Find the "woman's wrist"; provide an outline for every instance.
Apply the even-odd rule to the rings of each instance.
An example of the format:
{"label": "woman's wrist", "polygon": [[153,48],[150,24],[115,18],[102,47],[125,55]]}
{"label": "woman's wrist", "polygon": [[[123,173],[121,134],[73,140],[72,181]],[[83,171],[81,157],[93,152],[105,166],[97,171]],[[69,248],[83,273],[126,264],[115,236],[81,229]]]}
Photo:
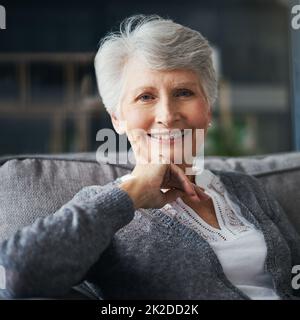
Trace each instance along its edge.
{"label": "woman's wrist", "polygon": [[136,178],[132,178],[123,182],[118,186],[127,193],[133,202],[135,210],[136,209],[138,209],[142,207],[143,205],[143,200],[145,193],[142,187]]}

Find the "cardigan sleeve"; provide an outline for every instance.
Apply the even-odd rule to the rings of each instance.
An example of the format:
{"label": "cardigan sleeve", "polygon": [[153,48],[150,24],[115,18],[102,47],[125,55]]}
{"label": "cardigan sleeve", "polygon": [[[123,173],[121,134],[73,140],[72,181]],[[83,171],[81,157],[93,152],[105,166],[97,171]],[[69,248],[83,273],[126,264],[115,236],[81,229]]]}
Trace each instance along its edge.
{"label": "cardigan sleeve", "polygon": [[[281,206],[272,193],[268,193],[266,199],[268,199],[267,204],[271,210],[273,214],[273,220],[277,226],[279,230],[287,242],[289,246],[291,253],[291,260],[292,268],[296,265],[300,265],[300,237],[298,233],[288,219],[286,214]],[[300,291],[292,288],[294,299],[300,299]],[[264,190],[265,194],[267,193],[265,188],[260,184],[262,189]],[[293,277],[292,270],[291,270],[291,277]]]}
{"label": "cardigan sleeve", "polygon": [[117,186],[109,184],[105,186],[91,186],[82,188],[72,199],[53,214],[44,218],[39,218],[32,224],[21,229],[1,244],[0,249],[0,263],[4,284],[0,288],[0,298],[54,297],[66,294],[74,286],[80,283],[90,268],[99,258],[102,253],[108,246],[115,233],[133,219],[134,215],[133,203],[128,194]]}
{"label": "cardigan sleeve", "polygon": [[268,200],[268,204],[270,207],[274,214],[274,221],[288,243],[291,250],[292,258],[292,265],[300,265],[300,236],[291,223],[288,219],[286,214],[283,209],[279,203],[274,197],[273,195],[269,195]]}
{"label": "cardigan sleeve", "polygon": [[291,251],[292,265],[300,265],[300,236],[291,223],[288,218],[286,213],[283,209],[280,204],[272,193],[267,191],[267,189],[257,178],[251,177],[252,180],[255,181],[256,188],[254,188],[257,194],[257,198],[260,199],[265,212],[269,212],[271,216],[269,217],[272,219],[287,242]]}

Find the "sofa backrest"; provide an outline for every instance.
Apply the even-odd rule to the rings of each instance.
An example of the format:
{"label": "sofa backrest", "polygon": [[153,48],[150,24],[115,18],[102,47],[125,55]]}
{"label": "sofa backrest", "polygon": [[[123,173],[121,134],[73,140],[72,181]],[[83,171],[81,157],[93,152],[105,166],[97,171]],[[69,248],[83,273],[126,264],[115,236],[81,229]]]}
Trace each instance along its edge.
{"label": "sofa backrest", "polygon": [[[68,201],[82,188],[89,185],[103,185],[119,176],[126,174],[132,170],[132,165],[113,165],[105,162],[100,163],[96,161],[95,153],[80,153],[78,154],[44,155],[31,155],[0,157],[0,242],[7,238],[17,230],[34,222],[37,217],[44,217],[55,212]],[[290,220],[300,233],[300,194],[299,190],[300,176],[300,153],[284,153],[280,154],[252,157],[237,158],[215,157],[207,157],[205,161],[205,167],[209,169],[233,171],[239,171],[254,175],[261,180],[268,190],[273,193],[286,212]]]}

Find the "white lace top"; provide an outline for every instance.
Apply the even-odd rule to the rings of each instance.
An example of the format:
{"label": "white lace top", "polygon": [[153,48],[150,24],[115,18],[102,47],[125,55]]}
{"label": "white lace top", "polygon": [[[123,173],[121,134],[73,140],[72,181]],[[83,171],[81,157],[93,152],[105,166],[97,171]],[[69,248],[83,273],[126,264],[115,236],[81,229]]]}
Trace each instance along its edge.
{"label": "white lace top", "polygon": [[[178,220],[189,228],[193,229],[206,240],[214,251],[223,269],[225,275],[231,283],[246,294],[250,299],[261,300],[274,300],[279,299],[274,287],[271,275],[265,269],[265,261],[267,253],[267,247],[262,232],[258,230],[241,215],[239,206],[230,199],[220,179],[209,170],[205,170],[195,177],[195,183],[204,189],[205,193],[209,195],[212,199],[218,222],[220,229],[213,227],[204,221],[192,208],[187,205],[179,198],[161,208],[164,213]],[[131,175],[127,175],[121,178],[122,182]]]}
{"label": "white lace top", "polygon": [[206,194],[208,194],[212,199],[220,229],[217,229],[211,226],[207,223],[191,208],[182,201],[180,197],[173,202],[164,206],[162,209],[165,213],[174,217],[191,228],[200,233],[203,238],[209,242],[218,241],[224,241],[236,238],[242,233],[254,228],[251,224],[246,221],[239,213],[239,208],[229,199],[225,189],[218,177],[208,170],[204,170],[201,174],[196,176],[195,179],[196,184],[204,189]]}

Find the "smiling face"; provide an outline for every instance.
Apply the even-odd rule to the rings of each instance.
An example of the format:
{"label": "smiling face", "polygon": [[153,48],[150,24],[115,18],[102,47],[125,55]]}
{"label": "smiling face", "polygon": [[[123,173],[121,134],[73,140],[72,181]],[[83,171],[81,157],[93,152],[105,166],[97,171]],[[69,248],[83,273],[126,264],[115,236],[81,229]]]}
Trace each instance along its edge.
{"label": "smiling face", "polygon": [[[176,155],[183,154],[184,149],[192,149],[193,156],[195,156],[199,146],[199,140],[196,141],[196,129],[203,129],[202,131],[205,135],[209,123],[211,119],[211,111],[198,78],[195,72],[187,69],[181,69],[161,71],[150,69],[141,61],[132,59],[127,64],[124,71],[124,85],[120,108],[120,114],[118,118],[113,114],[111,114],[112,121],[117,132],[122,133],[122,125],[132,146],[137,162],[141,160],[143,161],[152,162],[153,156],[161,156],[166,159],[169,158],[173,163]],[[186,136],[182,139],[183,129],[190,129],[185,131]],[[186,162],[179,166],[183,167],[188,166]]]}

